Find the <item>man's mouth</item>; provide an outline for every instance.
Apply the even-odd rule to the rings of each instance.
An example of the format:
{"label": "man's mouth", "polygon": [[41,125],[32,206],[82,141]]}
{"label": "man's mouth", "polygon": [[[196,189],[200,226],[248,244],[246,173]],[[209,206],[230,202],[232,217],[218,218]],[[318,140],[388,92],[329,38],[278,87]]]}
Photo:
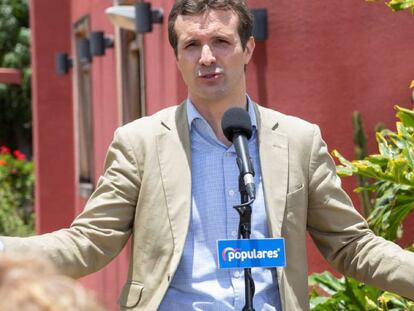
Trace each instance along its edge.
{"label": "man's mouth", "polygon": [[223,72],[223,69],[219,67],[214,67],[216,68],[200,68],[197,70],[197,74],[198,78],[200,78],[204,80],[212,80],[217,79],[222,76]]}
{"label": "man's mouth", "polygon": [[205,74],[202,74],[198,77],[205,79],[213,79],[217,78],[222,74],[218,73],[209,73]]}

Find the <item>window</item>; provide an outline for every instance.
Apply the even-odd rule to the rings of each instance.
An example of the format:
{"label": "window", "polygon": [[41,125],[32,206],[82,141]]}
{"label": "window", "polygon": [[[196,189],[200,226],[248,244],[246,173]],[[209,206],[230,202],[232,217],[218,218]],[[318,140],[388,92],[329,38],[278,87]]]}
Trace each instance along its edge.
{"label": "window", "polygon": [[122,123],[124,124],[132,121],[144,115],[144,98],[143,85],[141,85],[141,72],[142,50],[135,33],[127,30],[121,30],[120,33],[121,41],[121,51],[122,55],[121,60],[121,67],[122,81],[121,85],[122,89],[122,98],[121,102],[122,112]]}
{"label": "window", "polygon": [[[145,115],[145,94],[144,75],[143,40],[143,35],[137,34],[134,31],[118,27],[115,27],[115,37],[117,58],[118,78],[118,87],[120,96],[119,100],[120,106],[121,123],[124,124],[132,121],[144,115]],[[119,1],[115,1],[115,5],[133,5],[136,1],[128,0]]]}
{"label": "window", "polygon": [[84,17],[74,24],[74,41],[76,49],[75,66],[75,90],[77,125],[77,157],[78,169],[79,191],[80,196],[85,197],[89,197],[93,189],[93,176],[94,172],[93,157],[93,128],[91,80],[91,65],[89,51],[89,42],[88,40],[90,29],[89,17]]}

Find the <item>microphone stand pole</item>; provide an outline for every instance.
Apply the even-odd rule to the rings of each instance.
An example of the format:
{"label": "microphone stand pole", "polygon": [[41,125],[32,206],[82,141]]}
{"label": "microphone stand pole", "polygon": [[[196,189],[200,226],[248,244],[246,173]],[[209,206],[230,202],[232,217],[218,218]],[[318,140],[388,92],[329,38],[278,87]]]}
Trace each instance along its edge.
{"label": "microphone stand pole", "polygon": [[[251,218],[252,210],[251,205],[255,199],[249,200],[249,198],[243,181],[243,177],[240,173],[239,178],[239,189],[241,197],[241,204],[234,207],[239,214],[240,218],[239,227],[238,238],[246,239],[250,239],[251,229]],[[245,305],[241,311],[256,311],[253,307],[253,298],[255,291],[255,285],[252,276],[251,272],[251,268],[244,268],[245,290]]]}

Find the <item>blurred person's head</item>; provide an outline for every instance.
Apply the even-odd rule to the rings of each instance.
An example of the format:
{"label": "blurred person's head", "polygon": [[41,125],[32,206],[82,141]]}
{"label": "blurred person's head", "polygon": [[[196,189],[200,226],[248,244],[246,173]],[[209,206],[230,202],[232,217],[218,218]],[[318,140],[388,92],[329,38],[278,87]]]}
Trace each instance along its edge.
{"label": "blurred person's head", "polygon": [[72,279],[57,274],[55,269],[50,262],[37,256],[20,256],[0,255],[0,310],[5,311],[59,311],[63,310],[68,311],[102,311],[105,309],[98,302],[94,295],[81,286],[81,285]]}

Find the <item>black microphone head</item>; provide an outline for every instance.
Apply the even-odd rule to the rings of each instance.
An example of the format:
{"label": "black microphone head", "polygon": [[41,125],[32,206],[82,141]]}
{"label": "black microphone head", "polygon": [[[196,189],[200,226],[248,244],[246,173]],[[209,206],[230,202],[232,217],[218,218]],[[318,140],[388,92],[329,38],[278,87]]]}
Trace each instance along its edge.
{"label": "black microphone head", "polygon": [[246,136],[249,140],[252,134],[252,126],[250,117],[247,111],[243,109],[238,107],[234,107],[227,110],[224,114],[222,118],[221,124],[223,132],[226,137],[229,141],[233,141],[233,138],[236,133],[239,133]]}

